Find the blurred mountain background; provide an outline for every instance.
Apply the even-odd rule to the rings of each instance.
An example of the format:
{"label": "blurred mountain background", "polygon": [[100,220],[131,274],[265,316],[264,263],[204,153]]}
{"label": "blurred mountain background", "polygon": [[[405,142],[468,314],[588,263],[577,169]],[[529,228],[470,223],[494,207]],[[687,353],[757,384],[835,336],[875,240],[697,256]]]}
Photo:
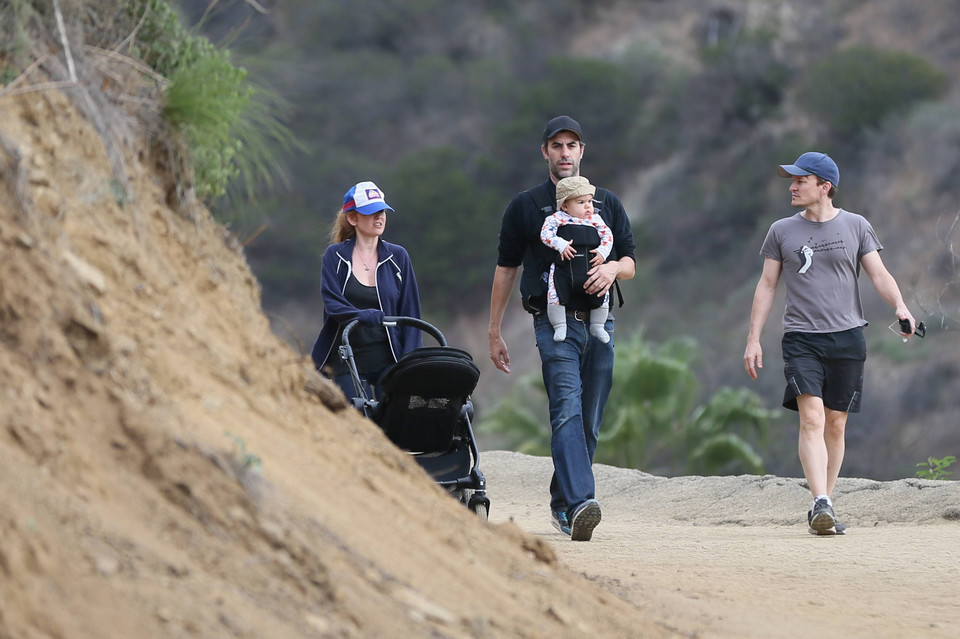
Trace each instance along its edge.
{"label": "blurred mountain background", "polygon": [[[306,354],[321,323],[320,260],[341,195],[357,181],[371,179],[383,187],[393,208],[386,237],[407,247],[413,258],[423,299],[424,318],[440,326],[452,344],[469,349],[484,369],[475,398],[480,421],[538,365],[529,323],[515,295],[504,327],[515,368],[509,377],[494,371],[486,356],[486,328],[501,212],[511,197],[546,176],[538,145],[545,120],[568,113],[585,127],[584,175],[621,195],[632,221],[639,257],[637,277],[623,286],[625,305],[616,311],[618,352],[641,341],[651,351],[682,338],[700,402],[726,389],[749,391],[774,413],[765,437],[755,442],[766,472],[797,476],[795,415],[778,408],[783,386],[778,307],[764,331],[765,370],[755,383],[743,371],[742,356],[753,292],[763,263],[758,250],[771,221],[792,214],[786,182],[774,170],[808,149],[828,152],[840,165],[842,180],[836,203],[870,219],[885,247],[883,257],[916,317],[930,327],[926,338],[905,344],[886,328],[896,318],[864,277],[862,295],[869,326],[864,412],[850,418],[844,475],[888,479],[914,475],[918,461],[960,453],[960,431],[957,427],[960,302],[957,253],[960,182],[954,175],[960,159],[960,1],[916,3],[903,0],[696,0],[537,0],[526,2],[443,0],[290,0],[278,2],[184,0],[184,21],[228,49],[253,82],[283,98],[276,111],[301,144],[283,157],[289,187],[220,198],[212,207],[243,243],[275,333]],[[500,446],[500,434],[481,432],[481,446]],[[683,468],[665,463],[648,472],[679,473]]]}

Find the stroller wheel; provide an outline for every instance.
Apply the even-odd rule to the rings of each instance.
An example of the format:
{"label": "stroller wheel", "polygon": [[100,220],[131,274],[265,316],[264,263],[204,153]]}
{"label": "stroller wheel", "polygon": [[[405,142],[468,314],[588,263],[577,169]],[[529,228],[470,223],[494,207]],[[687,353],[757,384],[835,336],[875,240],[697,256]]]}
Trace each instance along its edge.
{"label": "stroller wheel", "polygon": [[486,521],[489,515],[488,512],[488,505],[483,503],[475,503],[471,508],[476,515],[482,520]]}
{"label": "stroller wheel", "polygon": [[468,508],[476,514],[481,519],[485,521],[488,519],[489,513],[490,501],[486,496],[485,491],[474,491],[470,497],[467,504]]}
{"label": "stroller wheel", "polygon": [[468,489],[464,488],[451,491],[451,495],[473,512],[481,519],[485,521],[488,519],[489,509],[489,500],[483,491],[479,493],[472,489]]}

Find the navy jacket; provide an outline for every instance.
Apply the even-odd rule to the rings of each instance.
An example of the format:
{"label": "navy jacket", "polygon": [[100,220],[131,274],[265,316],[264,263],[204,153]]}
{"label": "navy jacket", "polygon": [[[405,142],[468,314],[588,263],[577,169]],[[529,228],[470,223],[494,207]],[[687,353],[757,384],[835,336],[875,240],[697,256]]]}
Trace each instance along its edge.
{"label": "navy jacket", "polygon": [[[406,316],[421,319],[420,297],[412,265],[408,253],[402,246],[386,242],[382,239],[378,242],[377,287],[380,309],[357,309],[348,302],[343,294],[348,280],[352,273],[352,255],[355,245],[355,239],[330,245],[323,254],[321,270],[321,295],[324,306],[323,315],[323,325],[312,350],[312,358],[317,368],[322,369],[330,357],[339,357],[337,350],[337,335],[340,327],[355,319],[367,324],[374,325],[380,323],[384,316]],[[391,350],[395,360],[404,354],[422,346],[422,335],[420,329],[413,327],[388,327],[387,334]]]}

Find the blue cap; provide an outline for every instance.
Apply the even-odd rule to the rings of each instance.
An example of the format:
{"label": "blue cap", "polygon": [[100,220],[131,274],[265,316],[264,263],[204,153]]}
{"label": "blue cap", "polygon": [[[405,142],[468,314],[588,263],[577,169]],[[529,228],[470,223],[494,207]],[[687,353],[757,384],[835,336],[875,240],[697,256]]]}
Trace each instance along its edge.
{"label": "blue cap", "polygon": [[829,182],[836,187],[839,183],[839,170],[836,164],[827,154],[819,152],[805,152],[791,165],[779,165],[778,174],[783,177],[814,175]]}
{"label": "blue cap", "polygon": [[371,181],[365,181],[357,184],[349,190],[348,190],[343,199],[343,211],[346,213],[354,210],[363,215],[371,215],[383,210],[394,211],[385,201],[385,197],[383,192],[376,184]]}

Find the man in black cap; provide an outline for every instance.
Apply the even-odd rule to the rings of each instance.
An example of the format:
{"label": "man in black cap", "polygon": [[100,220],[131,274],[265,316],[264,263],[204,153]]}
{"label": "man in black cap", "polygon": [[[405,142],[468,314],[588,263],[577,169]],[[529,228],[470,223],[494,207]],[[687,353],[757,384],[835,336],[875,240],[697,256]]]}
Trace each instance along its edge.
{"label": "man in black cap", "polygon": [[905,323],[903,337],[913,334],[916,324],[893,277],[886,269],[878,253],[883,248],[869,222],[861,216],[835,207],[833,201],[840,178],[837,164],[825,153],[811,152],[802,154],[793,165],[779,165],[778,175],[791,179],[791,204],[802,211],[772,224],[760,251],[765,258],[762,273],[755,292],[744,358],[745,371],[754,380],[763,366],[760,334],[771,310],[781,274],[786,286],[782,347],[786,383],[782,406],[799,413],[800,425],[798,448],[800,461],[814,501],[807,515],[810,532],[817,534],[843,534],[845,528],[836,520],[831,497],[837,481],[845,451],[845,430],[848,414],[860,410],[866,347],[863,332],[865,321],[858,286],[858,275],[862,266],[881,298],[894,307],[897,318]]}
{"label": "man in black cap", "polygon": [[[548,168],[548,178],[541,184],[514,197],[504,212],[499,239],[499,253],[491,295],[491,310],[488,334],[491,358],[497,369],[510,374],[510,358],[501,334],[502,319],[520,267],[524,266],[519,289],[523,306],[532,316],[550,410],[552,432],[551,447],[554,469],[550,487],[552,524],[575,541],[589,541],[601,518],[600,506],[596,499],[592,463],[605,404],[611,388],[613,371],[613,313],[609,314],[605,327],[610,339],[606,344],[588,331],[589,310],[567,308],[567,338],[562,342],[553,341],[554,330],[546,314],[547,275],[555,252],[540,241],[540,232],[545,218],[556,211],[556,184],[560,179],[578,175],[584,152],[583,134],[578,122],[567,116],[559,116],[548,121],[543,133],[541,151]],[[589,270],[584,289],[590,294],[604,297],[616,280],[631,279],[635,274],[635,246],[629,221],[618,197],[609,191],[596,188],[595,209],[613,233],[614,246],[606,262]]]}

